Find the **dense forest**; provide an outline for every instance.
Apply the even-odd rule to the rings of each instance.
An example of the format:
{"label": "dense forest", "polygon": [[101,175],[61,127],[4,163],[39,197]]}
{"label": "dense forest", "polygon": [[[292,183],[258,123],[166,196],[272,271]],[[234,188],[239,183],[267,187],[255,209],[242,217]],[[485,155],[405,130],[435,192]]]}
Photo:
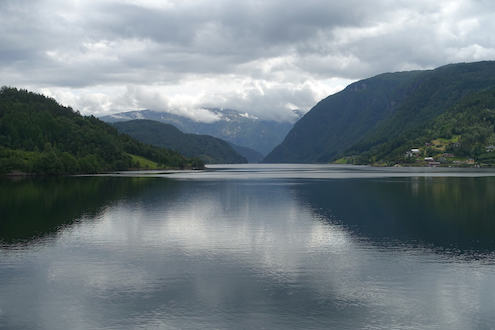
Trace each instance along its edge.
{"label": "dense forest", "polygon": [[[468,160],[480,165],[495,165],[495,87],[486,91],[470,94],[457,103],[442,114],[426,122],[420,127],[406,131],[397,137],[358,155],[355,161],[363,163],[371,163],[378,160],[387,164],[398,163],[418,163],[418,156],[426,158],[430,157],[445,164],[468,164]],[[415,156],[410,153],[411,149],[419,149],[419,155]]]}
{"label": "dense forest", "polygon": [[247,160],[236,152],[230,144],[220,139],[207,135],[189,134],[185,134],[172,125],[150,120],[130,120],[132,121],[117,122],[112,125],[121,132],[127,134],[136,139],[142,142],[159,147],[162,147],[174,150],[186,156],[199,158],[206,163],[213,164],[242,163],[247,163]]}
{"label": "dense forest", "polygon": [[[484,62],[451,64],[432,70],[390,73],[380,75],[351,84],[344,90],[321,101],[300,120],[289,133],[283,143],[276,148],[265,158],[264,162],[328,162],[337,161],[341,163],[390,165],[400,163],[425,165],[425,162],[443,163],[447,165],[492,165],[493,129],[492,115],[493,103],[491,89],[495,87],[495,61],[485,61]],[[413,158],[410,150],[415,149]]]}
{"label": "dense forest", "polygon": [[203,168],[203,162],[198,159],[188,159],[176,152],[144,144],[133,139],[125,134],[121,134],[113,127],[92,116],[83,116],[69,107],[62,106],[53,99],[31,92],[3,86],[0,91],[0,173],[20,172],[42,174],[61,174],[96,173],[119,170],[154,168]]}

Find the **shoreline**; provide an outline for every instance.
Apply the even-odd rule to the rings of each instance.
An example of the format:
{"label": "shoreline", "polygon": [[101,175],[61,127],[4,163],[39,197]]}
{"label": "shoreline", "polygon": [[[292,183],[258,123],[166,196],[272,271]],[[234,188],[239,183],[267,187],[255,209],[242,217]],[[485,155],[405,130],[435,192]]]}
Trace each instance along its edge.
{"label": "shoreline", "polygon": [[[152,169],[132,169],[120,171],[114,171],[94,173],[62,174],[44,174],[30,173],[19,171],[13,171],[9,173],[0,174],[0,178],[15,179],[53,177],[80,177],[103,176],[134,176],[138,175],[143,176],[162,174],[168,175],[171,174],[190,173],[201,172],[209,169],[207,165],[213,165],[212,170],[217,166],[245,166],[249,164],[207,164],[204,168],[174,168]],[[323,165],[353,167],[368,167],[374,169],[387,169],[391,170],[396,169],[405,169],[439,170],[488,170],[495,169],[495,166],[486,165],[482,166],[468,165],[463,166],[441,165],[434,165],[420,164],[416,165],[406,164],[397,164],[393,165],[379,164],[349,164],[327,163],[252,163],[248,165],[256,165],[260,166],[269,165],[317,165],[321,166]]]}
{"label": "shoreline", "polygon": [[58,177],[91,176],[100,176],[109,175],[116,174],[114,175],[124,174],[124,172],[137,172],[152,171],[166,174],[176,172],[201,171],[206,169],[206,167],[201,168],[174,168],[152,169],[131,169],[119,171],[104,172],[94,173],[58,173],[54,174],[40,173],[33,173],[18,171],[14,171],[7,173],[0,174],[0,177],[9,178],[16,178],[39,177]]}

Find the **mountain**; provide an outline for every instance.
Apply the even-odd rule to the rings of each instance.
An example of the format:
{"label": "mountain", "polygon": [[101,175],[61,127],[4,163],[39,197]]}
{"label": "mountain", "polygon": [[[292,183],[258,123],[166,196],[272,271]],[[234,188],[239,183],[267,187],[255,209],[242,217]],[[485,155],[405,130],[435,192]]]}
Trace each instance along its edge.
{"label": "mountain", "polygon": [[220,139],[207,135],[185,134],[172,125],[150,120],[130,120],[132,121],[117,122],[112,125],[120,132],[127,134],[141,142],[159,147],[162,147],[174,150],[188,157],[196,157],[209,164],[244,163],[248,161],[239,154],[226,142]]}
{"label": "mountain", "polygon": [[495,87],[487,90],[470,94],[462,99],[453,106],[443,113],[430,120],[421,127],[413,130],[408,130],[398,137],[362,154],[359,158],[367,158],[371,155],[382,162],[390,164],[410,164],[425,165],[425,159],[447,165],[495,165]]}
{"label": "mountain", "polygon": [[242,156],[247,159],[248,163],[259,163],[263,160],[264,156],[260,153],[250,148],[236,145],[232,143],[230,143],[231,147],[239,154]]}
{"label": "mountain", "polygon": [[343,90],[322,100],[294,125],[283,142],[278,146],[265,158],[263,162],[331,162],[343,156],[352,157],[354,163],[371,163],[381,159],[386,159],[388,154],[405,143],[413,132],[420,130],[468,96],[495,86],[495,61],[451,64],[433,70],[387,73],[353,83]]}
{"label": "mountain", "polygon": [[[165,112],[160,112],[148,110],[124,112],[102,117],[100,119],[109,123],[139,119],[145,119],[158,121],[173,125],[185,133],[202,134],[210,135],[239,146],[247,147],[265,155],[281,142],[292,127],[293,122],[281,122],[261,119],[253,115],[229,109],[204,109],[216,115],[220,119],[210,123],[195,121],[189,118]],[[294,121],[300,117],[300,112],[294,110]]]}
{"label": "mountain", "polygon": [[30,173],[51,174],[95,173],[109,171],[143,168],[170,168],[203,167],[202,161],[195,159],[187,159],[178,153],[168,150],[146,145],[118,132],[115,128],[92,116],[86,117],[81,115],[70,108],[59,105],[54,99],[30,92],[13,88],[2,87],[0,91],[0,173],[6,173],[18,171]]}

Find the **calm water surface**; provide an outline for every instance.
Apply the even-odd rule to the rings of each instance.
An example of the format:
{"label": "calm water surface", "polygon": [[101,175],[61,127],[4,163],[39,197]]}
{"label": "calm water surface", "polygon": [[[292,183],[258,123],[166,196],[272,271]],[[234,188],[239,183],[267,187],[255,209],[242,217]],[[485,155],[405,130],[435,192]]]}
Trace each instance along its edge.
{"label": "calm water surface", "polygon": [[490,171],[439,169],[390,169],[307,165],[245,166],[215,166],[204,172],[183,173],[137,172],[112,176],[0,180],[0,328],[19,329],[116,329],[139,328],[191,329],[286,329],[290,328],[381,329],[495,329],[495,173]]}

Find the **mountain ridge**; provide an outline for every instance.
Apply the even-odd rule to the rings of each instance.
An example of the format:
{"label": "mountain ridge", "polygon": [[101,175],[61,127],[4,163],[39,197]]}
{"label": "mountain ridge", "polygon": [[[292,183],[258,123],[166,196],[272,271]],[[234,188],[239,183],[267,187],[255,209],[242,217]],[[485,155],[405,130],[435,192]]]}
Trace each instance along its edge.
{"label": "mountain ridge", "polygon": [[127,134],[136,139],[144,143],[173,150],[182,154],[188,157],[196,157],[208,164],[243,163],[247,163],[247,159],[237,153],[229,143],[217,138],[207,135],[201,135],[184,133],[173,125],[151,120],[141,119],[119,122],[111,124],[121,132]]}
{"label": "mountain ridge", "polygon": [[357,163],[372,163],[378,158],[383,158],[388,150],[394,149],[393,144],[399,145],[404,143],[406,132],[416,130],[446,111],[466,96],[495,86],[495,61],[483,61],[481,62],[451,64],[431,70],[398,72],[382,74],[353,83],[340,92],[329,96],[319,102],[295,124],[282,143],[266,156],[263,162],[331,162],[343,156],[359,155],[363,157]]}
{"label": "mountain ridge", "polygon": [[[176,127],[184,133],[201,134],[210,135],[241,147],[247,147],[256,151],[264,156],[283,140],[287,133],[293,126],[292,122],[284,121],[280,122],[272,120],[262,119],[248,113],[230,109],[225,109],[209,108],[207,110],[217,115],[221,119],[213,122],[200,122],[187,117],[167,112],[162,112],[150,110],[140,110],[124,112],[114,114],[100,117],[101,120],[111,123],[118,121],[125,121],[135,119],[145,119],[154,120],[170,124]],[[294,118],[299,118],[301,111],[294,111]]]}

